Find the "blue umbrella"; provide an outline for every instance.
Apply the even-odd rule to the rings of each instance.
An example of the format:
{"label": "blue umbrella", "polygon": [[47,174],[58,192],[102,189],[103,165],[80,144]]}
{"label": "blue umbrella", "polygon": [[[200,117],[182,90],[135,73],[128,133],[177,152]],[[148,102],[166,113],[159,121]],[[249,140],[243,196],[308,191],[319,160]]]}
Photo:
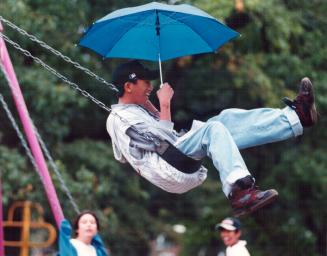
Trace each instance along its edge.
{"label": "blue umbrella", "polygon": [[183,56],[217,51],[219,47],[239,35],[239,33],[231,29],[200,9],[187,4],[171,5],[153,2],[148,4],[135,7],[120,9],[113,12],[96,21],[85,33],[79,44],[92,50],[106,58],[116,57],[137,59],[155,61],[159,61],[160,75],[162,84],[162,78],[161,61],[163,61]]}

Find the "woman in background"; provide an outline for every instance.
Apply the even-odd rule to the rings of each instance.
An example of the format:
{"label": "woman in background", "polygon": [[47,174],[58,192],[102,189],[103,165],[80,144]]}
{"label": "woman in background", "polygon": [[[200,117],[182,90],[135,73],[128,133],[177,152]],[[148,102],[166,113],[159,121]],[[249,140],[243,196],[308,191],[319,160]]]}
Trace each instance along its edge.
{"label": "woman in background", "polygon": [[74,222],[73,226],[75,233],[74,239],[71,236],[71,232],[72,228],[70,224],[67,220],[63,220],[61,224],[60,232],[59,237],[59,255],[62,256],[109,256],[100,237],[98,234],[100,228],[99,221],[95,213],[91,211],[84,211],[79,214]]}

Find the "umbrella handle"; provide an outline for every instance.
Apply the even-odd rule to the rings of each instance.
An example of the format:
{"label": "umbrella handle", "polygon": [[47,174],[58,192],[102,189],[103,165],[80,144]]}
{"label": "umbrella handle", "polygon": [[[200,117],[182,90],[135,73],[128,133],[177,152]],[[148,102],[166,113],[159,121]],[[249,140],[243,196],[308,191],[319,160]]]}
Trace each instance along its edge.
{"label": "umbrella handle", "polygon": [[160,53],[158,55],[159,66],[160,78],[161,83],[160,85],[160,89],[163,85],[162,70],[161,62]]}

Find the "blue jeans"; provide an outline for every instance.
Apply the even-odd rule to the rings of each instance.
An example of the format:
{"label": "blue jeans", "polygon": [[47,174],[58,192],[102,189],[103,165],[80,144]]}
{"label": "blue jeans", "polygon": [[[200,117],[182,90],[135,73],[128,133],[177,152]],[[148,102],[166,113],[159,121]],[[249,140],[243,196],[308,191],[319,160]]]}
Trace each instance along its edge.
{"label": "blue jeans", "polygon": [[288,107],[282,109],[262,108],[250,110],[236,109],[228,109],[223,111],[218,115],[209,119],[206,123],[202,123],[201,127],[193,131],[192,129],[186,134],[176,143],[176,147],[185,154],[196,159],[201,159],[207,156],[211,158],[215,167],[219,172],[224,192],[227,197],[230,192],[231,185],[237,180],[251,174],[248,170],[239,150],[259,145],[285,140],[289,138],[298,136],[303,133],[303,128],[295,111]]}

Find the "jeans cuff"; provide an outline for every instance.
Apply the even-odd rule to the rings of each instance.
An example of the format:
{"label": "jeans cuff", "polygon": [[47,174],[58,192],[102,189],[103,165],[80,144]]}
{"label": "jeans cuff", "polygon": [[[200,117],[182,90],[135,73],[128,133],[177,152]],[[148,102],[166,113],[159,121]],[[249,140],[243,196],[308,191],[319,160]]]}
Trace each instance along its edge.
{"label": "jeans cuff", "polygon": [[298,116],[295,111],[291,108],[287,106],[282,110],[284,114],[288,120],[288,122],[289,122],[294,135],[296,137],[303,134],[303,127]]}
{"label": "jeans cuff", "polygon": [[223,185],[223,187],[222,189],[227,198],[231,191],[232,186],[237,180],[245,177],[249,175],[251,175],[248,170],[241,169],[237,169],[237,170],[232,171],[227,177]]}

